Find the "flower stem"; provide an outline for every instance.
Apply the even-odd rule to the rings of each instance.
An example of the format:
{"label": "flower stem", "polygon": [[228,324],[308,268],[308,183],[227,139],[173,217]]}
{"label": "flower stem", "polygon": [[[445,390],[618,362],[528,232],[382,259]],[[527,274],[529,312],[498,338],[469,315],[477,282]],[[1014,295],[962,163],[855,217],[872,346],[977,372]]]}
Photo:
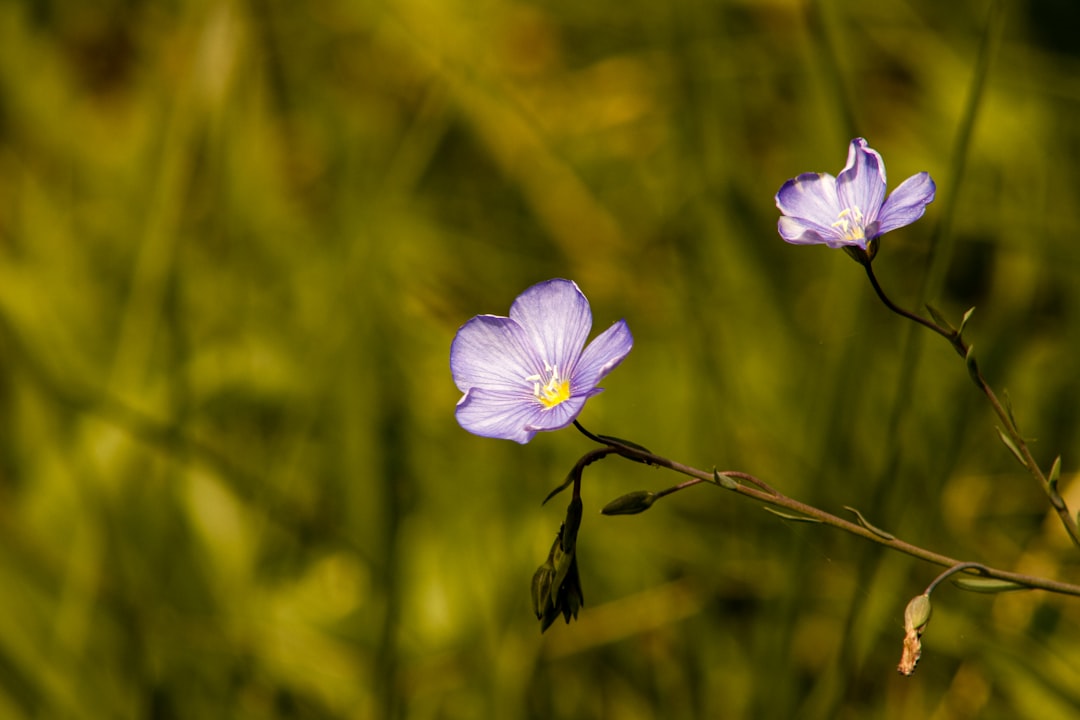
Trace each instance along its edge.
{"label": "flower stem", "polygon": [[1055,486],[1050,483],[1033,456],[1010,412],[998,398],[978,367],[972,348],[962,337],[961,332],[952,328],[947,328],[896,305],[885,293],[874,273],[870,259],[856,258],[864,268],[871,284],[877,295],[889,310],[928,329],[945,338],[965,361],[972,380],[985,396],[1001,422],[1004,434],[1011,441],[1018,459],[1043,489],[1074,545],[1080,548],[1080,526]]}
{"label": "flower stem", "polygon": [[954,331],[943,328],[935,323],[900,307],[891,301],[882,288],[873,271],[871,260],[859,261],[863,266],[870,282],[877,295],[889,310],[909,320],[918,323],[949,340],[958,351],[957,341],[960,336]]}
{"label": "flower stem", "polygon": [[[737,471],[721,471],[721,475],[742,481],[721,487],[772,506],[784,509],[921,560],[948,568],[955,568],[949,573],[961,571],[971,572],[978,571],[979,576],[998,579],[1049,592],[1080,597],[1080,586],[1037,576],[1033,576],[962,561],[907,542],[876,529],[850,521],[782,494],[750,474]],[[694,478],[700,482],[687,482],[667,490],[664,495],[698,484],[714,484],[714,473],[682,464],[638,447],[616,441],[602,440],[575,422],[575,426],[588,437],[614,450],[614,454],[639,462],[663,468]],[[581,468],[598,458],[595,449],[585,456],[589,462],[578,461]]]}
{"label": "flower stem", "polygon": [[978,570],[984,577],[988,574],[990,569],[980,563],[970,562],[962,562],[947,569],[937,576],[924,591],[924,595],[930,596],[940,583],[952,575],[958,572],[972,570]]}

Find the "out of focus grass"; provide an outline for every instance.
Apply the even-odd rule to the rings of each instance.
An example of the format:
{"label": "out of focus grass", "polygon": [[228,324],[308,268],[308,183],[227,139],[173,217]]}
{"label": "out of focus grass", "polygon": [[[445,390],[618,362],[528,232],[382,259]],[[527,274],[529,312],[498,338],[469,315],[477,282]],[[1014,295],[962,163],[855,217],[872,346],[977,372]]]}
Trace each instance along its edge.
{"label": "out of focus grass", "polygon": [[906,326],[876,302],[858,267],[840,252],[787,246],[776,236],[773,192],[799,171],[838,171],[856,133],[884,154],[892,184],[922,169],[936,177],[939,197],[921,222],[886,237],[874,267],[899,303],[933,302],[954,317],[977,305],[968,333],[994,386],[1006,389],[1043,465],[1063,454],[1063,490],[1079,509],[1080,183],[1080,16],[1067,1],[959,2],[499,2],[492,0],[349,2],[38,2],[0,4],[0,717],[22,718],[866,718],[1071,718],[1080,706],[1080,602],[1036,593],[978,596],[939,589],[922,664],[913,679],[897,677],[903,607],[937,571],[821,528],[786,523],[729,494],[698,487],[633,518],[602,518],[594,512],[615,495],[674,482],[655,470],[609,461],[588,470],[579,554],[587,605],[577,623],[537,633],[527,586],[558,528],[563,500],[538,504],[589,445],[572,431],[541,435],[527,446],[472,437],[456,426],[447,348],[459,324],[478,312],[503,313],[520,290],[547,277],[573,277],[591,299],[597,329],[625,316],[637,346],[582,415],[583,423],[692,464],[744,470],[827,510],[856,505],[874,524],[950,555],[1077,582],[1080,563],[1042,495],[995,439],[992,416],[946,344]]}

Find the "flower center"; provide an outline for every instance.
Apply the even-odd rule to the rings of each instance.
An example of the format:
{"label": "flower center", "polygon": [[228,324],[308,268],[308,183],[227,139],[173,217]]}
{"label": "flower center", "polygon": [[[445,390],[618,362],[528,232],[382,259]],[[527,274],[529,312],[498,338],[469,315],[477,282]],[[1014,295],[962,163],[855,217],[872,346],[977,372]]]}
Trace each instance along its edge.
{"label": "flower center", "polygon": [[841,211],[836,222],[832,223],[832,227],[837,228],[846,240],[856,242],[865,240],[865,229],[863,224],[864,216],[858,207],[851,207]]}
{"label": "flower center", "polygon": [[547,409],[552,408],[570,398],[570,382],[568,378],[564,378],[560,375],[557,366],[545,368],[545,372],[551,374],[545,383],[543,375],[538,374],[527,377],[526,380],[533,382],[533,390],[535,398]]}

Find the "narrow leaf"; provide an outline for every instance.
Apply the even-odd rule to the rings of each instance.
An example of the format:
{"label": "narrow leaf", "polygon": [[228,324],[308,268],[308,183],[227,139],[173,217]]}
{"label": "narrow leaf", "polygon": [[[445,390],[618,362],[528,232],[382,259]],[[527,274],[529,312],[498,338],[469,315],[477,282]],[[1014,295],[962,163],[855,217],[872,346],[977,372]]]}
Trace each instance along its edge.
{"label": "narrow leaf", "polygon": [[963,316],[958,330],[958,334],[962,333],[975,310],[974,306],[965,312]]}
{"label": "narrow leaf", "polygon": [[974,354],[974,345],[968,346],[968,348],[965,358],[966,365],[970,376],[977,386],[981,388],[983,387],[983,383],[977,364],[976,358]]}
{"label": "narrow leaf", "polygon": [[1007,389],[1002,392],[1004,406],[1011,423],[1014,428],[1020,428],[1013,413],[1013,409],[1010,396]]}
{"label": "narrow leaf", "polygon": [[992,594],[997,593],[1032,589],[1027,586],[1014,582],[992,578],[985,578],[965,577],[962,576],[952,579],[953,584],[962,589],[967,591]]}
{"label": "narrow leaf", "polygon": [[764,506],[763,509],[783,519],[798,522],[802,522],[820,524],[822,521],[812,517],[790,514],[782,512],[768,506]]}
{"label": "narrow leaf", "polygon": [[933,319],[941,328],[951,331],[955,334],[957,332],[948,321],[942,313],[930,304],[926,304],[926,307]]}
{"label": "narrow leaf", "polygon": [[1061,469],[1061,456],[1059,455],[1055,458],[1047,478],[1047,482],[1051,492],[1057,494],[1057,486],[1060,479]]}
{"label": "narrow leaf", "polygon": [[844,508],[855,515],[859,525],[886,540],[895,540],[895,536],[869,523],[861,513],[856,508],[848,506],[844,506]]}
{"label": "narrow leaf", "polygon": [[1020,464],[1026,467],[1027,463],[1022,453],[1014,443],[1002,429],[998,427],[995,427],[1001,440],[1017,459]]}
{"label": "narrow leaf", "polygon": [[549,493],[542,502],[543,506],[551,499],[571,485],[577,477],[579,477],[579,472],[576,468],[570,472],[564,482]]}

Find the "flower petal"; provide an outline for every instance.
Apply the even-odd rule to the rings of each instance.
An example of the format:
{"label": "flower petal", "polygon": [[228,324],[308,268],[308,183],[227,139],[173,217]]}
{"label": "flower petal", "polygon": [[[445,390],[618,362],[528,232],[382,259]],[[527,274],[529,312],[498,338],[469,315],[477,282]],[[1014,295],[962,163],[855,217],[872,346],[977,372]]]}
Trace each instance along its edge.
{"label": "flower petal", "polygon": [[785,182],[775,196],[776,205],[784,215],[804,220],[822,227],[830,227],[836,220],[842,208],[837,193],[836,178],[827,173],[804,173]]}
{"label": "flower petal", "polygon": [[457,421],[465,430],[478,436],[512,440],[524,444],[530,441],[536,432],[556,430],[569,426],[579,414],[589,396],[585,395],[569,399],[550,409],[545,408],[533,398],[479,387],[474,387],[467,391],[458,403],[455,413]]}
{"label": "flower petal", "polygon": [[781,216],[778,222],[778,232],[785,241],[794,244],[826,244],[831,247],[840,247],[851,242],[845,239],[841,233],[834,227],[823,226],[803,218]]}
{"label": "flower petal", "polygon": [[875,234],[880,235],[912,223],[923,215],[928,204],[934,200],[937,187],[927,172],[921,172],[907,179],[893,191],[885,201],[878,216]]}
{"label": "flower petal", "polygon": [[520,394],[509,393],[480,387],[473,387],[468,390],[458,403],[455,411],[456,419],[462,427],[469,432],[480,436],[513,440],[523,444],[528,442],[540,428],[536,426],[543,411],[542,406],[530,397],[523,398]]}
{"label": "flower petal", "polygon": [[507,393],[523,393],[530,398],[528,377],[538,374],[543,370],[543,361],[534,347],[528,334],[520,324],[509,318],[490,315],[481,315],[471,319],[460,328],[451,345],[450,361],[451,371],[456,385],[463,393],[476,386]]}
{"label": "flower petal", "polygon": [[588,336],[592,322],[591,313],[588,301],[575,283],[564,279],[554,279],[534,285],[526,290],[515,300],[510,310],[510,318],[516,321],[526,330],[542,360],[550,367],[568,368],[575,363]]}
{"label": "flower petal", "polygon": [[858,209],[862,216],[864,226],[868,226],[876,220],[886,193],[886,176],[884,163],[880,155],[861,138],[856,138],[850,143],[847,164],[837,179],[837,191],[842,209]]}
{"label": "flower petal", "polygon": [[584,350],[573,372],[571,393],[575,395],[594,390],[598,382],[622,362],[633,347],[633,338],[625,320],[619,320],[593,340]]}
{"label": "flower petal", "polygon": [[527,429],[531,431],[549,431],[561,429],[571,424],[581,412],[587,400],[594,395],[598,394],[602,390],[593,388],[589,393],[570,398],[556,406],[549,409],[544,409],[541,414],[528,424]]}

